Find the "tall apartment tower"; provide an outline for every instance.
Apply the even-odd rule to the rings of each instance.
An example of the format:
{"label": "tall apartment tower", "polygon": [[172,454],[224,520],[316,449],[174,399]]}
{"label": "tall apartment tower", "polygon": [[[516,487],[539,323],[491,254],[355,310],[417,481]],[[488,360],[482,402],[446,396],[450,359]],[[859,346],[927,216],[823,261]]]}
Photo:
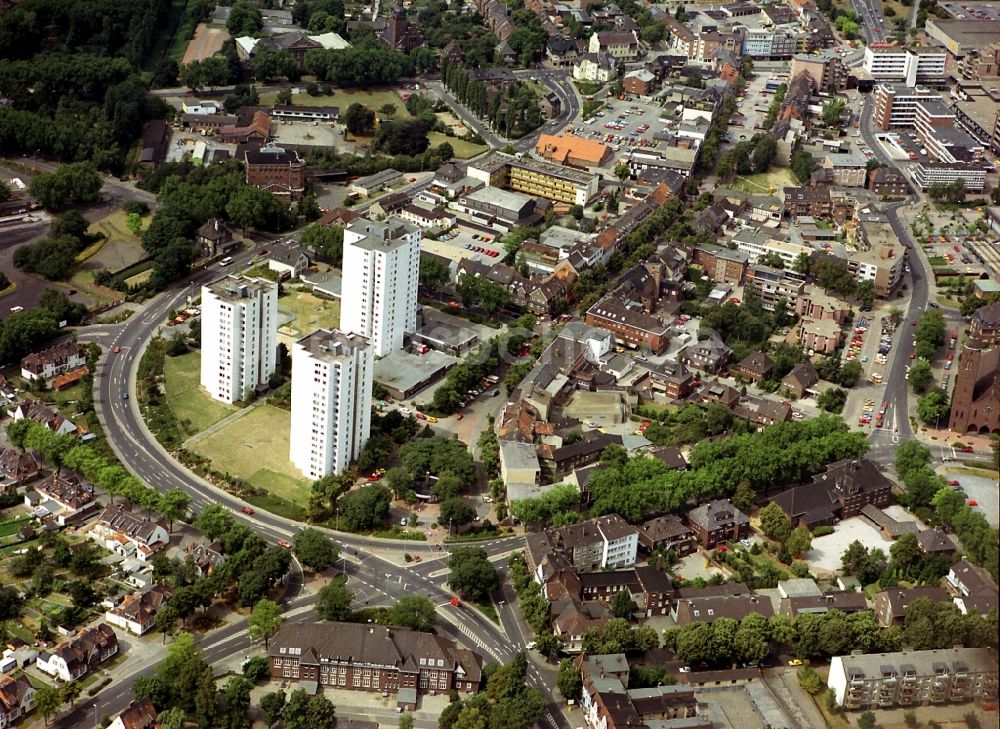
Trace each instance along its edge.
{"label": "tall apartment tower", "polygon": [[359,455],[370,435],[371,403],[374,361],[372,345],[366,337],[334,330],[318,330],[294,343],[292,350],[291,428],[289,457],[293,464],[309,478],[315,480],[332,473],[341,473]]}
{"label": "tall apartment tower", "polygon": [[342,302],[340,329],[370,338],[374,355],[381,357],[402,348],[404,333],[415,331],[419,271],[421,230],[415,226],[394,217],[384,222],[376,222],[361,218],[352,221],[344,230]]}
{"label": "tall apartment tower", "polygon": [[276,349],[278,288],[276,283],[261,279],[232,275],[202,287],[201,383],[213,398],[230,404],[246,398],[255,387],[266,382],[276,368],[277,353]]}

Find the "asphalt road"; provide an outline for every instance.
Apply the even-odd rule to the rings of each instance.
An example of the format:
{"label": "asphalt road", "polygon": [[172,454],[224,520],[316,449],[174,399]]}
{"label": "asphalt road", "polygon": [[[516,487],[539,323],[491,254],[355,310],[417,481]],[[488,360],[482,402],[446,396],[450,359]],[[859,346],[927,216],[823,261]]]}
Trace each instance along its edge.
{"label": "asphalt road", "polygon": [[14,252],[24,244],[45,234],[49,226],[49,221],[44,221],[0,229],[0,269],[12,283],[16,284],[16,289],[0,298],[0,321],[11,313],[11,308],[19,306],[26,310],[35,306],[46,287],[46,281],[38,276],[24,272],[14,266],[13,261]]}
{"label": "asphalt road", "polygon": [[[174,460],[154,439],[142,421],[134,395],[137,368],[145,345],[165,322],[166,312],[199,293],[201,284],[219,278],[220,270],[212,265],[189,276],[188,281],[159,295],[142,311],[125,323],[110,342],[95,375],[96,409],[112,448],[130,471],[157,490],[178,487],[192,495],[192,509],[196,512],[211,503],[220,503],[267,540],[291,539],[303,525],[265,512],[244,515],[240,510],[246,503],[202,480]],[[376,554],[374,550],[423,554],[442,551],[427,543],[384,540],[326,530],[342,549],[349,562],[348,573],[385,596],[390,602],[405,594],[424,594],[438,604],[441,630],[483,654],[487,661],[507,662],[514,656],[523,640],[515,642],[485,616],[472,608],[450,606],[451,593],[443,586],[447,571],[443,560],[435,560],[444,572],[433,577],[424,568],[419,571]],[[98,696],[102,714],[121,709],[129,698],[119,682]],[[550,704],[544,722],[555,729],[568,725],[546,683],[533,674],[533,683],[544,692]],[[497,555],[519,546],[520,538],[511,537],[487,543],[487,554]],[[252,250],[234,256],[235,269],[252,257]],[[219,644],[219,650],[237,651],[241,645],[235,641]],[[218,632],[205,639],[216,642],[230,633]],[[115,345],[121,348],[117,354],[111,350]]]}

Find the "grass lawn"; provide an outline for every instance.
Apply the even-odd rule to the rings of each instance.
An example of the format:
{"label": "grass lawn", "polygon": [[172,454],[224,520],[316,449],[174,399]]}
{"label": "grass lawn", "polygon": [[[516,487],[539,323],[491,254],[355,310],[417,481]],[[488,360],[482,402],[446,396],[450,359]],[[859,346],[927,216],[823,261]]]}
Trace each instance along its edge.
{"label": "grass lawn", "polygon": [[772,186],[775,192],[779,191],[786,186],[794,186],[798,184],[795,180],[790,170],[785,168],[778,168],[765,173],[755,175],[737,177],[732,184],[733,188],[750,194],[769,193]]}
{"label": "grass lawn", "polygon": [[[355,89],[347,90],[335,89],[333,94],[327,95],[310,96],[306,94],[300,94],[292,97],[292,105],[317,106],[338,106],[343,115],[349,106],[355,103],[360,103],[377,112],[384,104],[393,104],[396,108],[393,119],[408,119],[413,117],[407,110],[400,94],[396,89]],[[274,104],[277,92],[260,93],[260,101],[261,105],[269,106]]]}
{"label": "grass lawn", "polygon": [[475,144],[465,140],[453,137],[449,137],[439,132],[429,132],[428,137],[431,147],[435,147],[445,142],[449,143],[452,147],[456,158],[463,159],[468,159],[484,152],[487,148],[483,145]]}
{"label": "grass lawn", "polygon": [[0,538],[8,537],[14,534],[23,526],[29,524],[31,520],[30,517],[25,517],[20,519],[16,519],[0,524]]}
{"label": "grass lawn", "polygon": [[303,477],[288,459],[289,447],[290,412],[268,405],[260,405],[193,445],[192,449],[210,460],[216,470],[236,476],[294,505],[304,506],[308,503],[311,481]]}
{"label": "grass lawn", "polygon": [[340,320],[340,302],[321,298],[311,293],[294,291],[278,299],[279,320],[282,324],[279,328],[279,341],[289,344],[319,328],[338,328]]}
{"label": "grass lawn", "polygon": [[579,91],[579,93],[585,96],[597,94],[603,87],[602,83],[579,80],[573,82]]}
{"label": "grass lawn", "polygon": [[83,390],[81,383],[59,391],[49,391],[38,396],[38,399],[47,404],[54,406],[58,410],[66,417],[70,418],[79,412],[79,402],[82,396]]}
{"label": "grass lawn", "polygon": [[200,352],[195,351],[178,357],[165,357],[164,369],[167,400],[183,434],[189,436],[200,432],[238,410],[236,407],[222,403],[213,399],[200,389]]}
{"label": "grass lawn", "polygon": [[942,256],[929,256],[928,261],[931,266],[946,266],[948,262],[946,258]]}

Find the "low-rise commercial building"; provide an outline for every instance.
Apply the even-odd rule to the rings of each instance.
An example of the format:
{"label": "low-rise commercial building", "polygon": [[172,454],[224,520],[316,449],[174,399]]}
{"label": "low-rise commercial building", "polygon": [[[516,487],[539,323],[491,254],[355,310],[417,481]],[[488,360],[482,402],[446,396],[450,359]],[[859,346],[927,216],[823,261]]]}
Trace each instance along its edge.
{"label": "low-rise commercial building", "polygon": [[590,173],[526,157],[509,155],[499,152],[495,152],[468,164],[468,176],[478,180],[490,187],[498,187],[541,197],[571,205],[585,205],[596,195],[598,187],[598,177]]}

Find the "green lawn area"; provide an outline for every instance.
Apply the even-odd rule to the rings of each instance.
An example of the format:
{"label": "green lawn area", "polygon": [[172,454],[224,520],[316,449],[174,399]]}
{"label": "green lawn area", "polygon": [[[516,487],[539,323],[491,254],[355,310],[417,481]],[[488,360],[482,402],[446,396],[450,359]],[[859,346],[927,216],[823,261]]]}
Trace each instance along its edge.
{"label": "green lawn area", "polygon": [[303,476],[288,459],[289,449],[290,412],[268,405],[260,405],[194,444],[191,449],[209,459],[216,470],[239,477],[258,488],[265,489],[275,496],[293,505],[303,507],[308,503],[311,481]]}
{"label": "green lawn area", "polygon": [[449,137],[439,132],[430,132],[428,135],[431,147],[435,147],[445,142],[449,143],[453,148],[456,158],[463,159],[467,159],[475,156],[485,151],[487,147],[454,137]]}
{"label": "green lawn area", "polygon": [[942,256],[928,256],[928,261],[931,266],[946,266],[948,262],[946,258]]}
{"label": "green lawn area", "polygon": [[289,344],[319,328],[338,328],[340,320],[340,302],[321,298],[311,293],[294,291],[278,299],[279,323],[279,341]]}
{"label": "green lawn area", "polygon": [[21,527],[29,524],[31,520],[29,516],[23,518],[10,520],[0,525],[0,538],[4,538],[15,534]]}
{"label": "green lawn area", "polygon": [[731,185],[734,189],[753,194],[764,193],[769,193],[771,186],[776,193],[786,186],[793,186],[798,185],[790,170],[786,168],[776,168],[768,172],[755,175],[737,177]]}
{"label": "green lawn area", "polygon": [[[395,89],[355,89],[347,90],[335,89],[333,94],[327,95],[310,96],[306,94],[300,94],[292,97],[292,105],[315,106],[337,106],[340,110],[340,114],[344,114],[349,106],[355,103],[360,103],[377,112],[384,104],[393,104],[396,108],[393,119],[408,119],[412,117],[405,107],[404,102],[400,94]],[[278,92],[260,93],[260,104],[267,106],[273,105]]]}
{"label": "green lawn area", "polygon": [[48,405],[53,406],[58,410],[66,417],[70,418],[79,412],[79,402],[82,397],[83,389],[81,384],[77,384],[59,391],[48,391],[38,396],[38,399]]}
{"label": "green lawn area", "polygon": [[584,80],[576,80],[574,83],[579,91],[579,93],[585,96],[597,94],[603,87],[602,83],[586,81]]}
{"label": "green lawn area", "polygon": [[165,385],[167,400],[178,422],[180,429],[184,435],[189,436],[201,432],[239,409],[213,399],[200,389],[200,352],[195,351],[176,357],[166,357],[164,365]]}

